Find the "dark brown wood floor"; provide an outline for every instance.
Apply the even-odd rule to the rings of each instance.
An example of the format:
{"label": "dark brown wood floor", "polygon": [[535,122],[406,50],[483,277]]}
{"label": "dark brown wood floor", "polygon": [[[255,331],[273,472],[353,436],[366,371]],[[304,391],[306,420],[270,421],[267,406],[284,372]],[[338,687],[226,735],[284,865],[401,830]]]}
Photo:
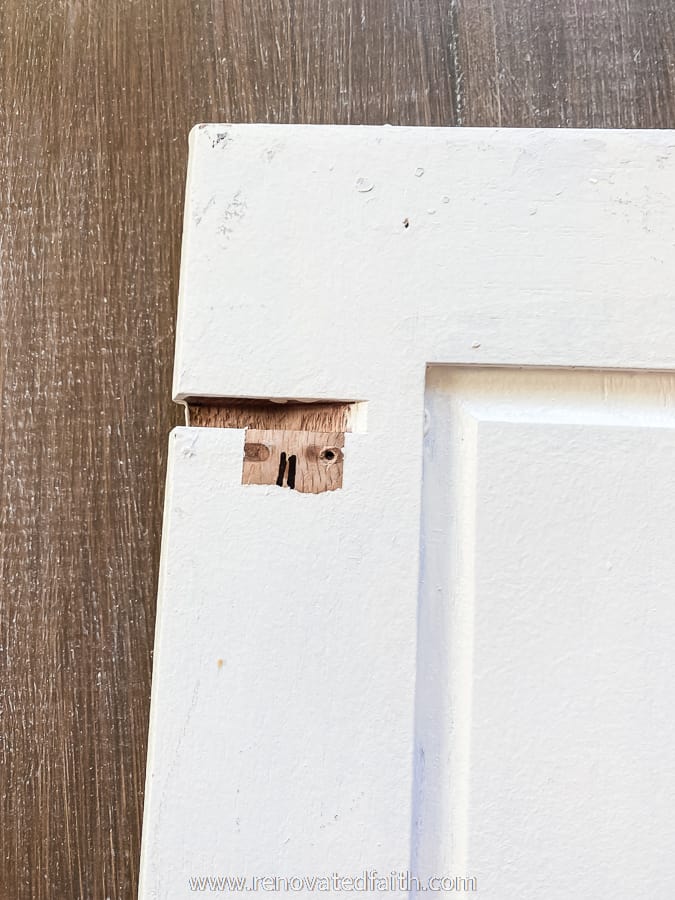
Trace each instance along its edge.
{"label": "dark brown wood floor", "polygon": [[134,898],[139,855],[156,584],[167,432],[181,417],[169,401],[187,132],[198,121],[253,121],[445,125],[675,127],[675,8],[670,0],[234,0],[0,0],[0,313],[0,564],[2,575],[0,605],[0,899]]}

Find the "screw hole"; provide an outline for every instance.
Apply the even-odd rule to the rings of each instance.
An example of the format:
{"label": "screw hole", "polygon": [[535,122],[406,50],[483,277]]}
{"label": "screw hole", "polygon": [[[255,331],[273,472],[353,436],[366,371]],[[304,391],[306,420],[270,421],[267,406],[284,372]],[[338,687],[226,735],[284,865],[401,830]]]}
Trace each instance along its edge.
{"label": "screw hole", "polygon": [[324,448],[319,455],[321,460],[325,462],[330,463],[334,462],[340,458],[340,451],[335,448]]}

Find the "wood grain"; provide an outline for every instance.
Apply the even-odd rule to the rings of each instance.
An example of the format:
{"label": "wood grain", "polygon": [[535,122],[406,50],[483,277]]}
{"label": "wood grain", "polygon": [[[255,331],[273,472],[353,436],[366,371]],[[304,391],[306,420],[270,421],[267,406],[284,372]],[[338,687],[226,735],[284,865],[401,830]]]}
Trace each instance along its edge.
{"label": "wood grain", "polygon": [[675,6],[665,0],[467,0],[456,0],[457,29],[456,66],[458,78],[456,124],[550,127],[653,128],[672,128],[675,122]]}
{"label": "wood grain", "polygon": [[197,121],[249,121],[422,124],[582,125],[672,127],[675,123],[673,8],[669,0],[373,0],[156,0],[85,3],[80,0],[0,0],[0,131],[4,145],[0,170],[0,397],[0,564],[2,575],[0,630],[1,896],[18,900],[134,898],[137,881],[156,585],[167,431],[184,416],[169,400],[187,131]]}
{"label": "wood grain", "polygon": [[341,488],[343,483],[344,448],[344,433],[325,433],[302,430],[294,431],[255,429],[247,429],[242,472],[242,484],[271,485],[293,489],[301,493],[320,493]]}
{"label": "wood grain", "polygon": [[353,403],[293,403],[279,404],[275,403],[229,402],[219,404],[197,405],[189,404],[188,409],[188,421],[191,426],[266,429],[324,432],[352,432],[353,416]]}

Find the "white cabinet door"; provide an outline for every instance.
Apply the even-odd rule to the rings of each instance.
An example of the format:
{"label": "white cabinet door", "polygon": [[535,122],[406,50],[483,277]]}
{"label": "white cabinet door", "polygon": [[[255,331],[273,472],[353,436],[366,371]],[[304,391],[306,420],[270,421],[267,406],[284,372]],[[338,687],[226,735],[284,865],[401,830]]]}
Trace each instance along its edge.
{"label": "white cabinet door", "polygon": [[675,133],[560,131],[208,125],[191,135],[174,397],[356,402],[353,430],[344,436],[343,487],[318,494],[242,482],[245,433],[240,429],[184,427],[172,432],[159,594],[140,896],[146,900],[236,889],[235,877],[248,893],[364,889],[400,897],[431,892],[474,893],[488,900],[670,900],[675,894],[675,499]]}

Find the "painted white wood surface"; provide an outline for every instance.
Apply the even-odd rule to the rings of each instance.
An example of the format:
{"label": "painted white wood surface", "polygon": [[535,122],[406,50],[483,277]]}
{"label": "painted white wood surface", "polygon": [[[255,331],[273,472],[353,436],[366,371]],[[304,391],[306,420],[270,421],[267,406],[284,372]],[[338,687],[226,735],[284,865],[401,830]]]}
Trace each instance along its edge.
{"label": "painted white wood surface", "polygon": [[481,896],[492,898],[667,898],[675,894],[675,864],[666,850],[675,830],[674,779],[672,556],[673,375],[675,367],[675,134],[668,132],[523,131],[279,126],[205,126],[192,131],[175,373],[175,396],[233,396],[367,401],[367,432],[347,436],[343,490],[316,496],[240,483],[243,431],[181,428],[172,433],[159,599],[140,897],[189,897],[188,877],[200,874],[359,874],[364,868],[477,875]]}
{"label": "painted white wood surface", "polygon": [[675,660],[675,543],[672,482],[675,469],[675,374],[434,367],[428,372],[427,399],[431,427],[426,437],[422,529],[423,555],[417,693],[417,820],[422,824],[415,853],[417,869],[428,873],[468,869],[477,874],[481,896],[500,898],[670,897],[675,885],[672,845],[675,820]]}

